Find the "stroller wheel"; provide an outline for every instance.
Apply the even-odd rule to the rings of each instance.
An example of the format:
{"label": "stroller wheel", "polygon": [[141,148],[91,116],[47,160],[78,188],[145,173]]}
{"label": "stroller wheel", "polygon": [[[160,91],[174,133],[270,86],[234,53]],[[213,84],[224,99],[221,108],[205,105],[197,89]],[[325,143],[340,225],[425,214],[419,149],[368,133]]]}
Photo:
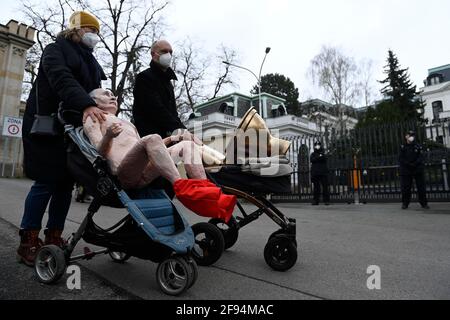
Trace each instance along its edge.
{"label": "stroller wheel", "polygon": [[198,278],[198,268],[197,264],[194,259],[193,259],[190,257],[185,257],[185,259],[187,263],[191,270],[191,282],[188,287],[189,288],[190,288],[194,285]]}
{"label": "stroller wheel", "polygon": [[64,253],[62,249],[54,245],[51,245],[43,247],[38,251],[35,262],[35,272],[40,282],[46,284],[52,284],[57,282],[63,275],[67,267],[66,259]]}
{"label": "stroller wheel", "polygon": [[270,238],[264,250],[264,257],[267,264],[273,269],[277,271],[286,271],[293,267],[297,260],[297,248],[294,241],[288,238],[284,237],[275,237],[271,239]]}
{"label": "stroller wheel", "polygon": [[113,262],[119,263],[123,263],[127,261],[131,258],[131,256],[125,253],[121,252],[116,252],[110,251],[109,254]]}
{"label": "stroller wheel", "polygon": [[156,274],[158,284],[163,292],[168,295],[177,296],[181,294],[187,290],[189,286],[193,284],[192,277],[192,267],[188,264],[184,258],[178,257],[172,257],[159,264]]}
{"label": "stroller wheel", "polygon": [[[286,234],[284,230],[282,229],[279,230],[275,232],[270,235],[269,240],[273,238],[274,238],[279,235],[282,236]],[[295,244],[296,248],[298,247],[297,240],[293,240]]]}
{"label": "stroller wheel", "polygon": [[233,216],[228,223],[228,224],[223,221],[224,220],[218,219],[210,219],[209,223],[214,225],[222,232],[225,242],[225,250],[229,249],[235,245],[238,239],[239,233],[239,231],[236,226],[237,222]]}
{"label": "stroller wheel", "polygon": [[193,257],[197,264],[201,266],[209,266],[213,264],[219,260],[224,250],[225,241],[221,231],[215,226],[209,223],[199,223],[191,227],[195,236],[195,245],[192,252]]}

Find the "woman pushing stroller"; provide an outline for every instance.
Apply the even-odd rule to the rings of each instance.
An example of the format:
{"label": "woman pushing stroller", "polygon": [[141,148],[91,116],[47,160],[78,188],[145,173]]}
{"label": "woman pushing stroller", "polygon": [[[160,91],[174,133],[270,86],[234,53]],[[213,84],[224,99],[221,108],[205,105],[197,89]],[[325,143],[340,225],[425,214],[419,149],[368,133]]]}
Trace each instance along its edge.
{"label": "woman pushing stroller", "polygon": [[[27,101],[23,126],[24,167],[26,176],[35,182],[26,197],[20,233],[20,243],[17,253],[18,261],[33,267],[37,252],[43,244],[48,245],[64,246],[65,240],[61,237],[69,210],[74,182],[66,165],[66,150],[64,140],[63,130],[55,123],[56,132],[51,135],[35,126],[37,118],[44,116],[49,119],[52,114],[56,114],[62,101],[70,101],[70,107],[75,110],[84,113],[86,117],[91,117],[97,121],[103,121],[104,111],[97,108],[95,102],[87,93],[101,86],[101,81],[106,79],[104,72],[94,56],[94,48],[99,41],[100,23],[98,19],[90,13],[78,11],[70,16],[68,28],[60,33],[54,42],[50,44],[44,49],[39,66],[39,71]],[[48,220],[45,231],[45,244],[39,237],[43,218],[48,206]]]}
{"label": "woman pushing stroller", "polygon": [[[203,163],[214,164],[219,164],[221,159],[215,159],[199,141],[187,141],[183,139],[186,134],[182,133],[163,139],[158,135],[149,135],[141,138],[133,124],[115,116],[118,108],[117,99],[110,90],[96,89],[90,93],[98,108],[107,112],[106,119],[103,123],[95,122],[88,117],[84,124],[84,130],[91,142],[97,149],[100,154],[108,160],[112,173],[116,175],[125,189],[138,189],[146,186],[159,177],[163,177],[171,183],[178,199],[185,207],[202,216],[218,218],[228,222],[232,215],[237,200],[235,196],[223,194],[220,188],[207,180]],[[181,160],[184,164],[188,175],[192,179],[182,179],[176,165]]]}

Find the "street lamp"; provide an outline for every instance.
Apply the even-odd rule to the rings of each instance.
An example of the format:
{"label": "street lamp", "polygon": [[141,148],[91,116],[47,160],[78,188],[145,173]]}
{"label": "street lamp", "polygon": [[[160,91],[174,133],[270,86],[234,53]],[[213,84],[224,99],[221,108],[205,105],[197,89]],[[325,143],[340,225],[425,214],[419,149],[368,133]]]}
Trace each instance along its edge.
{"label": "street lamp", "polygon": [[261,89],[261,80],[262,70],[267,57],[268,53],[270,53],[271,49],[270,47],[267,47],[265,51],[265,55],[262,63],[260,69],[259,76],[258,76],[251,70],[242,66],[237,65],[231,63],[227,61],[221,61],[226,65],[234,67],[245,70],[249,72],[256,78],[258,87],[258,91],[259,109],[259,113],[262,117],[263,116],[262,111]]}

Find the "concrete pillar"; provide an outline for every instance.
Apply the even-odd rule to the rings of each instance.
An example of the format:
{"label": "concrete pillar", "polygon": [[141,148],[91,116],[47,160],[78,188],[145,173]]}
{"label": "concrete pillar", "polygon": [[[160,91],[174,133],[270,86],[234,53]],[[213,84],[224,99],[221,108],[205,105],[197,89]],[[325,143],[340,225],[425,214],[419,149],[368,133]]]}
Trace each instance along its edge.
{"label": "concrete pillar", "polygon": [[[2,129],[5,116],[16,117],[20,117],[21,99],[27,49],[34,45],[35,29],[19,23],[15,20],[11,20],[5,25],[0,25],[0,129]],[[20,148],[16,148],[20,141],[13,141],[7,145],[5,152],[5,137],[0,137],[0,161],[10,165],[20,157],[14,153],[20,152]],[[19,162],[16,167],[21,167]]]}
{"label": "concrete pillar", "polygon": [[267,111],[268,104],[268,100],[266,96],[265,95],[262,99],[262,115],[263,119],[267,119],[268,117],[268,109]]}
{"label": "concrete pillar", "polygon": [[234,117],[238,117],[239,102],[239,98],[236,94],[233,98],[234,100]]}

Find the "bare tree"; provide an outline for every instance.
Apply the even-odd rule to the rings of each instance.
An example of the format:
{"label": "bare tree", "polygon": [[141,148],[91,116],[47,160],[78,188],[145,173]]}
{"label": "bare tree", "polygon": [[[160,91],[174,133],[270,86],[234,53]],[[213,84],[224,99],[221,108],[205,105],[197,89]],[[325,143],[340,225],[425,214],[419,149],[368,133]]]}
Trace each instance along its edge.
{"label": "bare tree", "polygon": [[[26,78],[29,86],[34,80],[37,74],[37,67],[44,48],[50,43],[56,40],[57,34],[67,28],[67,20],[75,10],[85,10],[91,12],[97,16],[101,22],[101,30],[100,35],[103,42],[96,48],[95,55],[103,68],[109,80],[106,85],[118,96],[119,112],[131,118],[132,95],[136,76],[144,67],[149,65],[151,59],[150,48],[153,42],[163,36],[166,27],[162,14],[169,4],[166,0],[51,0],[42,3],[37,0],[22,0],[23,13],[27,22],[37,29],[37,43],[29,52],[27,59]],[[222,64],[222,59],[233,63],[237,58],[237,52],[222,45],[216,54],[205,53],[203,49],[194,45],[190,38],[181,44],[177,44],[174,62],[174,69],[179,79],[175,84],[176,90],[177,105],[181,114],[187,114],[192,112],[195,105],[205,100],[217,97],[226,86],[233,86],[232,69]]]}
{"label": "bare tree", "polygon": [[[150,1],[146,1],[120,0],[118,5],[113,6],[111,0],[103,0],[105,3],[103,7],[97,7],[94,11],[99,17],[105,27],[103,33],[102,41],[105,49],[109,54],[109,59],[111,62],[111,67],[108,75],[111,81],[111,89],[118,97],[118,102],[121,107],[121,111],[131,113],[130,102],[126,100],[126,92],[130,92],[129,82],[130,70],[134,67],[134,74],[139,71],[140,64],[134,63],[147,54],[147,60],[150,56],[149,52],[151,45],[155,39],[161,37],[161,31],[156,28],[162,26],[162,17],[160,14],[168,5],[167,1],[160,2]],[[102,16],[102,12],[108,13]]]}
{"label": "bare tree", "polygon": [[23,81],[22,99],[26,100],[31,90],[32,85],[36,79],[38,71],[38,67],[40,60],[40,54],[41,50],[38,46],[34,46],[29,49],[27,54],[27,58],[25,64],[25,73]]}
{"label": "bare tree", "polygon": [[222,44],[219,49],[219,54],[215,62],[221,64],[215,68],[219,71],[216,80],[214,88],[214,92],[211,98],[212,99],[216,98],[220,94],[222,89],[227,85],[234,87],[236,86],[233,77],[233,68],[228,64],[224,64],[221,62],[225,61],[233,64],[237,62],[238,56],[237,52],[233,49],[229,48]]}
{"label": "bare tree", "polygon": [[353,103],[359,96],[358,68],[353,58],[346,56],[337,48],[324,46],[321,51],[311,62],[310,70],[309,71],[313,81],[329,95],[333,102],[337,105],[345,105]]}
{"label": "bare tree", "polygon": [[372,103],[375,96],[375,91],[373,87],[374,82],[373,73],[373,61],[369,59],[363,59],[359,65],[359,69],[361,94],[364,101],[364,106],[368,106]]}
{"label": "bare tree", "polygon": [[194,106],[202,100],[206,99],[204,82],[206,72],[209,67],[210,63],[201,53],[201,49],[195,46],[189,38],[176,46],[179,50],[175,53],[174,69],[178,78],[177,87],[177,100],[180,113],[188,112],[194,110]]}
{"label": "bare tree", "polygon": [[235,62],[238,56],[236,51],[223,45],[218,48],[218,53],[214,54],[207,53],[202,48],[195,46],[191,39],[188,39],[183,42],[176,45],[179,50],[175,50],[174,69],[179,80],[175,83],[175,88],[178,111],[184,119],[194,111],[194,107],[201,102],[216,98],[223,90],[227,86],[234,86],[233,75],[232,71],[229,66],[222,63],[224,61]]}
{"label": "bare tree", "polygon": [[26,20],[37,29],[37,48],[28,58],[30,65],[36,63],[36,57],[41,55],[43,50],[47,44],[55,40],[58,33],[66,28],[68,19],[74,10],[88,10],[97,16],[101,22],[101,35],[102,43],[96,51],[97,58],[108,76],[110,89],[118,96],[119,110],[129,116],[131,112],[131,95],[134,76],[140,71],[142,65],[150,60],[149,50],[152,43],[163,34],[165,27],[162,13],[170,2],[162,0],[99,0],[95,1],[85,0],[54,0],[43,3],[35,0],[22,0],[23,10]]}
{"label": "bare tree", "polygon": [[339,109],[339,117],[341,125],[341,129],[345,130],[344,116],[343,118],[344,106],[354,103],[360,95],[360,83],[358,77],[358,68],[353,58],[347,56],[337,48],[333,47],[324,46],[319,54],[312,59],[309,71],[309,73],[314,83],[318,85],[330,97],[332,101]]}

